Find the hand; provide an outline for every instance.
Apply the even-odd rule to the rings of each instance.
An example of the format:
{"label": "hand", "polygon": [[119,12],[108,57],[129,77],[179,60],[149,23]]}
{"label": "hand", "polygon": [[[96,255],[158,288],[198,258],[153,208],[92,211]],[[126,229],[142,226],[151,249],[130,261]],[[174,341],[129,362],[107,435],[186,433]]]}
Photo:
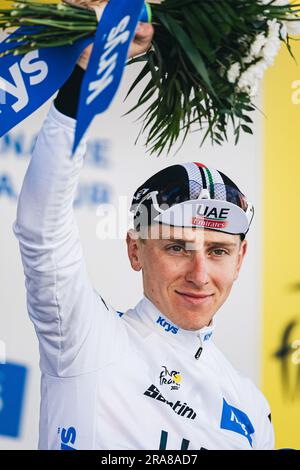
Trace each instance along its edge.
{"label": "hand", "polygon": [[[143,54],[145,52],[150,48],[154,32],[153,26],[151,24],[139,22],[135,32],[135,35],[129,49],[127,58],[131,58],[137,55]],[[90,44],[83,52],[78,59],[77,64],[84,69],[86,69],[88,64],[91,53],[92,52],[93,44]]]}
{"label": "hand", "polygon": [[135,35],[131,44],[129,48],[128,55],[128,59],[133,57],[144,53],[150,48],[152,39],[154,34],[154,29],[152,25],[148,23],[139,22],[135,32]]}

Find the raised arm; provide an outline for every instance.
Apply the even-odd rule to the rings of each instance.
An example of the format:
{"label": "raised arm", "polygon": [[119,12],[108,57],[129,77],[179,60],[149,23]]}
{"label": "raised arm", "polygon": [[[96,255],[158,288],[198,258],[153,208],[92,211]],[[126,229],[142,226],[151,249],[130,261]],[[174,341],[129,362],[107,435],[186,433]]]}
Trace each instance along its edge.
{"label": "raised arm", "polygon": [[[26,282],[28,312],[33,322],[39,339],[42,371],[52,375],[70,376],[95,370],[99,365],[98,345],[100,332],[102,338],[114,336],[115,318],[107,308],[99,295],[94,291],[87,274],[77,227],[74,216],[73,203],[86,148],[86,138],[82,140],[74,157],[70,158],[74,136],[76,111],[81,81],[84,73],[82,67],[76,66],[72,75],[60,91],[46,118],[38,137],[30,164],[26,173],[19,199],[16,220],[13,227],[14,232],[19,241]],[[153,32],[151,25],[145,25],[145,29],[136,35],[134,43],[138,42],[138,49],[131,47],[132,53],[141,53],[149,47]],[[81,62],[89,57],[90,47],[81,58]]]}
{"label": "raised arm", "polygon": [[16,221],[13,226],[14,232],[19,241],[26,282],[28,311],[39,338],[42,370],[53,375],[64,375],[73,365],[77,372],[86,369],[85,357],[80,357],[80,351],[85,355],[82,345],[92,326],[94,313],[97,307],[97,296],[90,283],[87,275],[73,209],[73,203],[86,147],[85,138],[81,143],[74,158],[70,158],[74,134],[75,120],[63,114],[53,104],[39,134],[29,166],[25,176],[18,204]]}

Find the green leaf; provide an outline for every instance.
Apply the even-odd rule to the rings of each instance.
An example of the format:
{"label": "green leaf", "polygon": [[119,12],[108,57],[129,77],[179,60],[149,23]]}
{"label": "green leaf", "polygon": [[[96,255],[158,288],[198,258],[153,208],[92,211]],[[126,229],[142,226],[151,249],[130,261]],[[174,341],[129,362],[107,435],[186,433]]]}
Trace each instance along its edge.
{"label": "green leaf", "polygon": [[207,69],[199,51],[195,47],[188,36],[185,32],[172,18],[168,18],[164,15],[160,15],[160,18],[165,27],[169,30],[180,44],[184,52],[209,88],[214,93],[209,77]]}
{"label": "green leaf", "polygon": [[245,133],[252,134],[253,134],[253,132],[251,128],[249,126],[242,124],[241,127]]}

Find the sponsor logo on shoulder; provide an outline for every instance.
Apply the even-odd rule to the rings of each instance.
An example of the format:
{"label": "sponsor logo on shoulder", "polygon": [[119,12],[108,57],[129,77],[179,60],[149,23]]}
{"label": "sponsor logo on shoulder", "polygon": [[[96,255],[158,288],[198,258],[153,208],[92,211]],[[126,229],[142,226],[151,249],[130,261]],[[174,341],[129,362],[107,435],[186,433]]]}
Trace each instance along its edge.
{"label": "sponsor logo on shoulder", "polygon": [[60,434],[61,440],[61,444],[60,449],[63,450],[76,450],[76,448],[74,447],[76,439],[76,429],[73,427],[70,427],[66,428],[58,429],[58,434]]}
{"label": "sponsor logo on shoulder", "polygon": [[224,398],[223,401],[223,407],[220,428],[232,431],[242,435],[247,439],[252,448],[252,439],[251,435],[255,432],[254,428],[247,414],[240,410],[228,404]]}
{"label": "sponsor logo on shoulder", "polygon": [[212,332],[205,334],[204,339],[204,341],[210,340],[208,339],[212,336]]}
{"label": "sponsor logo on shoulder", "polygon": [[163,327],[166,332],[171,332],[169,333],[177,334],[177,333],[179,329],[180,328],[176,327],[168,322],[167,323],[166,319],[161,316],[159,316],[156,322],[158,324]]}

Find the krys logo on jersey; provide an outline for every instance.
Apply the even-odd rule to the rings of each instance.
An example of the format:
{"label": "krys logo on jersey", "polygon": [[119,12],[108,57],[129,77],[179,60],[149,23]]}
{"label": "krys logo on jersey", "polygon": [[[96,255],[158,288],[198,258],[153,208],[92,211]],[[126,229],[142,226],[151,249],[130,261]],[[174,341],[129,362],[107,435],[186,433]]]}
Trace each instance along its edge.
{"label": "krys logo on jersey", "polygon": [[178,333],[179,328],[174,325],[173,325],[166,320],[166,319],[161,316],[160,315],[156,321],[156,323],[162,327],[165,331],[169,333],[176,334]]}

